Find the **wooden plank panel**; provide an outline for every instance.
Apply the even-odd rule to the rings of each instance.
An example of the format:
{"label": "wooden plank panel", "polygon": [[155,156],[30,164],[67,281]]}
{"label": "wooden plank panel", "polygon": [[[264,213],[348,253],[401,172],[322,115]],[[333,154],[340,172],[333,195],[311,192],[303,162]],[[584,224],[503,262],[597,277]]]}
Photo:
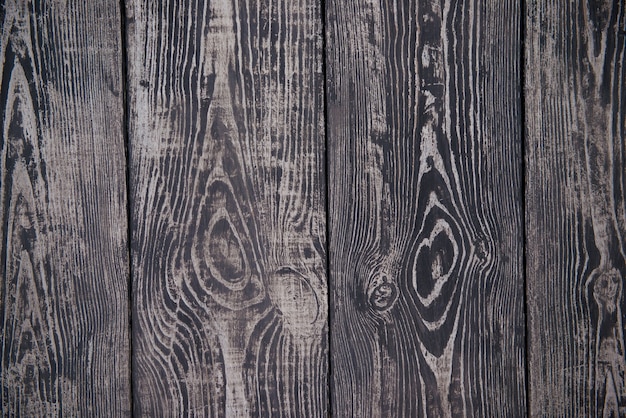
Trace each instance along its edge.
{"label": "wooden plank panel", "polygon": [[2,105],[0,143],[0,243],[0,318],[2,340],[0,408],[3,416],[122,416],[130,413],[128,270],[123,113],[121,23],[117,1],[45,1],[7,0],[0,8],[0,101]]}
{"label": "wooden plank panel", "polygon": [[557,1],[527,0],[526,64],[527,186],[526,201],[530,343],[530,391],[531,411],[533,416],[626,416],[626,402],[624,334],[625,305],[623,289],[626,266],[625,135],[626,129],[625,2],[609,0],[561,0]]}
{"label": "wooden plank panel", "polygon": [[523,416],[525,412],[525,355],[523,257],[521,202],[520,8],[517,1],[444,1],[410,0],[387,2],[360,0],[326,0],[327,82],[330,206],[331,359],[333,415],[338,416]]}
{"label": "wooden plank panel", "polygon": [[129,57],[131,200],[132,204],[132,265],[134,281],[133,358],[135,410],[139,415],[282,416],[324,416],[327,410],[327,311],[324,176],[323,77],[321,71],[321,16],[317,0],[258,2],[250,0],[192,1],[130,1],[127,5]]}

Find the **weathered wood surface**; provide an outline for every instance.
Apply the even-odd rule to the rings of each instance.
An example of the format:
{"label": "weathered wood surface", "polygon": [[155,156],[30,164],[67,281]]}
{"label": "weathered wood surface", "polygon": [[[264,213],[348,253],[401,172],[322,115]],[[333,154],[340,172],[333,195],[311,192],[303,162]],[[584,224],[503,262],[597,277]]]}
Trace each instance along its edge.
{"label": "weathered wood surface", "polygon": [[625,306],[623,288],[626,271],[626,171],[624,163],[626,156],[626,70],[625,51],[626,3],[620,0],[566,1],[527,0],[526,71],[525,91],[527,138],[527,184],[526,201],[528,306],[530,331],[529,353],[531,413],[535,416],[626,416],[624,329]]}
{"label": "weathered wood surface", "polygon": [[187,1],[131,1],[127,2],[127,35],[129,50],[130,146],[133,300],[133,372],[135,410],[139,415],[282,416],[325,416],[327,412],[327,303],[324,175],[324,147],[321,13],[318,0],[260,2],[249,0]]}
{"label": "weathered wood surface", "polygon": [[0,408],[2,416],[122,416],[130,412],[130,378],[128,290],[128,262],[125,181],[120,15],[117,1],[72,1],[62,2],[9,0],[0,5],[0,102],[2,106],[0,140],[0,273],[1,375]]}
{"label": "weathered wood surface", "polygon": [[522,416],[525,412],[524,297],[521,203],[520,7],[517,1],[424,1],[371,2],[363,0],[326,0],[330,230],[329,242],[331,295],[331,396],[334,416]]}
{"label": "weathered wood surface", "polygon": [[[257,2],[250,0],[127,0],[124,28],[118,2],[7,0],[0,7],[0,127],[0,322],[1,326],[0,411],[3,416],[55,416],[127,415],[131,412],[126,174],[122,29],[127,37],[133,300],[132,313],[134,413],[144,416],[327,416],[336,416],[626,416],[626,363],[624,342],[626,253],[626,109],[626,2],[614,0],[527,0],[524,11],[516,1],[401,0],[396,2],[287,0]],[[329,166],[326,172],[322,56],[325,54]],[[525,126],[526,186],[522,197],[522,122]],[[326,14],[326,49],[322,50],[321,12]],[[521,90],[521,48],[525,48],[525,87]],[[526,251],[527,298],[524,306],[523,252]],[[331,270],[327,273],[327,219]],[[523,93],[527,120],[521,120]],[[526,342],[524,308],[530,332]],[[527,25],[522,45],[520,23]]]}

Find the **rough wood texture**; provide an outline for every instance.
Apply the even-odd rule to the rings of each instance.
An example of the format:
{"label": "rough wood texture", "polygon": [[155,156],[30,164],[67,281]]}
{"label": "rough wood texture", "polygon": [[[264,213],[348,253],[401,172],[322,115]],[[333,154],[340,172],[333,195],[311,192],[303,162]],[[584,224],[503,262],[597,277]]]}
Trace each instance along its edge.
{"label": "rough wood texture", "polygon": [[321,72],[321,22],[319,2],[313,0],[261,2],[244,0],[186,1],[133,1],[127,2],[129,58],[133,296],[133,364],[135,411],[141,415],[280,416],[325,416],[327,412],[327,313],[324,176],[323,79]]}
{"label": "rough wood texture", "polygon": [[73,1],[61,2],[10,0],[0,5],[0,101],[2,105],[0,143],[0,271],[1,377],[0,408],[3,416],[119,416],[130,411],[128,276],[124,137],[123,133],[120,19],[117,1]]}
{"label": "rough wood texture", "polygon": [[587,0],[565,1],[527,0],[526,70],[527,180],[526,202],[530,341],[530,395],[532,416],[626,416],[624,329],[625,306],[623,289],[626,266],[625,136],[626,128],[625,3],[620,0]]}
{"label": "rough wood texture", "polygon": [[327,81],[330,206],[331,358],[333,416],[522,416],[525,412],[525,377],[521,208],[520,9],[517,1],[421,1],[373,2],[362,0],[327,0]]}

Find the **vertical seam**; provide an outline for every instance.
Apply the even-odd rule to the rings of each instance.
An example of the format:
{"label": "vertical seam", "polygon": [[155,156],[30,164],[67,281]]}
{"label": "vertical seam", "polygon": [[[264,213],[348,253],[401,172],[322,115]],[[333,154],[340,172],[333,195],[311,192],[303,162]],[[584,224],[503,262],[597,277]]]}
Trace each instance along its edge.
{"label": "vertical seam", "polygon": [[128,96],[128,49],[126,25],[127,24],[126,5],[125,0],[119,0],[120,18],[120,26],[122,57],[122,86],[123,108],[123,117],[125,153],[126,206],[127,238],[127,255],[128,259],[127,264],[128,273],[127,290],[128,309],[129,353],[129,362],[128,366],[130,382],[129,387],[130,415],[134,417],[134,396],[133,365],[134,361],[133,344],[133,287],[132,250],[132,234],[130,168],[130,112]]}
{"label": "vertical seam", "polygon": [[326,0],[321,0],[320,5],[322,45],[322,63],[323,93],[322,102],[324,122],[324,158],[325,162],[324,167],[325,171],[324,175],[325,181],[325,219],[326,253],[327,305],[328,313],[327,317],[328,335],[327,397],[328,415],[333,416],[332,387],[332,288],[331,284],[330,237],[330,184],[329,134],[327,100],[327,41]]}
{"label": "vertical seam", "polygon": [[521,133],[521,195],[520,197],[522,202],[521,211],[523,249],[522,254],[522,275],[524,291],[523,303],[524,329],[525,387],[526,416],[530,417],[531,413],[530,374],[530,341],[529,304],[529,293],[527,275],[527,250],[528,246],[526,217],[527,203],[526,197],[527,191],[526,152],[527,144],[526,113],[525,97],[526,91],[526,76],[525,72],[526,60],[527,5],[526,0],[520,0],[520,7],[520,93]]}

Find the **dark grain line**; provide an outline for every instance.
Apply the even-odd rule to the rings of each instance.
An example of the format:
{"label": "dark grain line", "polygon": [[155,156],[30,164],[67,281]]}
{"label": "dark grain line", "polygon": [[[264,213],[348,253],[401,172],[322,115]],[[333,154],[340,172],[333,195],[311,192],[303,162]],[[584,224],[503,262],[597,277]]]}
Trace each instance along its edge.
{"label": "dark grain line", "polygon": [[[132,313],[133,301],[133,282],[134,284],[132,265],[132,228],[130,222],[133,202],[130,199],[131,195],[130,158],[130,103],[128,99],[128,49],[127,28],[126,0],[119,0],[120,20],[120,42],[122,54],[121,58],[122,90],[124,133],[125,180],[127,205],[126,208],[127,231],[128,277],[127,291],[128,305],[128,332],[132,337],[132,330],[133,326],[132,321],[133,317]],[[133,355],[132,338],[129,338],[128,357],[129,383],[130,416],[134,416],[134,398],[133,389],[134,389],[132,372],[133,368]]]}
{"label": "dark grain line", "polygon": [[530,364],[528,364],[530,357],[530,347],[531,341],[530,336],[529,305],[531,302],[528,283],[528,239],[526,227],[527,223],[527,203],[525,198],[527,195],[527,158],[528,136],[526,124],[527,115],[526,98],[524,87],[526,84],[526,55],[527,22],[526,18],[527,14],[527,0],[520,0],[520,45],[521,45],[519,58],[520,62],[520,85],[522,88],[520,92],[520,108],[521,116],[520,120],[521,144],[521,173],[523,173],[523,180],[521,183],[521,194],[520,198],[524,201],[524,209],[521,214],[521,219],[524,226],[522,231],[523,237],[523,256],[522,267],[524,282],[524,307],[523,311],[524,319],[524,333],[525,345],[524,356],[526,360],[525,371],[525,400],[527,407],[527,417],[531,408],[531,393]]}
{"label": "dark grain line", "polygon": [[[324,134],[325,139],[324,148],[324,180],[325,204],[325,226],[326,248],[331,240],[330,222],[330,181],[327,174],[330,173],[329,136],[329,126],[327,122],[329,121],[328,108],[326,101],[328,93],[327,61],[328,57],[326,53],[328,32],[327,27],[327,13],[326,0],[321,0],[320,4],[321,14],[322,49],[323,55],[322,60],[323,94]],[[329,416],[334,416],[332,389],[333,367],[331,354],[333,349],[332,344],[332,331],[333,312],[330,308],[332,305],[332,274],[331,258],[327,253],[326,260],[326,273],[328,288],[327,300],[328,312],[328,355],[327,360],[328,364],[327,379],[325,383],[327,387],[328,399],[328,412]]]}

